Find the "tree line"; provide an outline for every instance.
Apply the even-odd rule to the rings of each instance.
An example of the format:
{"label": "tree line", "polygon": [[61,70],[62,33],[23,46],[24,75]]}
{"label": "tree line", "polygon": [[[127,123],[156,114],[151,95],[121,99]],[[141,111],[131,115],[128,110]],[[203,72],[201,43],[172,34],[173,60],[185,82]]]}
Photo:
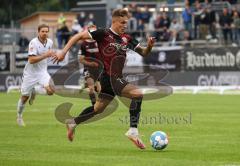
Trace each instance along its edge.
{"label": "tree line", "polygon": [[71,8],[76,7],[77,0],[1,0],[0,9],[0,26],[3,27],[3,26],[8,27],[12,24],[15,26],[19,24],[18,21],[23,18],[35,12],[40,11],[69,11]]}

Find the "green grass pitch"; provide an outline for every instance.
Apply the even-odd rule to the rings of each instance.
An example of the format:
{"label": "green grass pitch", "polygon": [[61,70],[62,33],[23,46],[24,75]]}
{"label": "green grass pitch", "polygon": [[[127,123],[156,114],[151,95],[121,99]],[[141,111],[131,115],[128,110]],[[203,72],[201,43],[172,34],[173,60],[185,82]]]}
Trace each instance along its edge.
{"label": "green grass pitch", "polygon": [[[74,103],[71,113],[75,115],[91,103],[87,100],[65,98],[57,96],[37,96],[34,105],[30,106],[27,104],[24,116],[26,127],[19,127],[16,123],[16,104],[20,93],[0,93],[0,166],[37,166],[42,165],[46,166],[61,165],[67,166],[80,165],[86,166],[91,165],[102,166],[100,165],[135,166],[194,166],[240,166],[240,96],[236,95],[225,95],[203,94],[198,95],[184,94],[177,94],[158,100],[143,102],[142,111],[139,129],[144,141],[147,146],[147,150],[139,150],[126,138],[124,134],[128,129],[128,125],[125,118],[128,114],[128,109],[121,104],[116,112],[104,119],[86,125],[82,125],[77,128],[75,138],[73,142],[69,142],[66,137],[66,131],[65,126],[56,120],[54,116],[54,111],[56,106],[66,101]],[[170,141],[168,147],[162,151],[157,151],[152,149],[149,142],[149,138],[152,132],[157,130],[161,130],[167,133]]]}

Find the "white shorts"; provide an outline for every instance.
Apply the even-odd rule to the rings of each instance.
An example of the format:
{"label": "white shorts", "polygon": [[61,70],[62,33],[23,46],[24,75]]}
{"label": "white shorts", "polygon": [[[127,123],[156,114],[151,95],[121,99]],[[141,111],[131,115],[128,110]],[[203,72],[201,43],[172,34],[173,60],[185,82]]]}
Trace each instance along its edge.
{"label": "white shorts", "polygon": [[49,86],[49,83],[51,78],[49,74],[49,73],[45,72],[47,73],[43,73],[38,75],[31,75],[23,76],[22,80],[21,89],[21,94],[24,96],[29,96],[31,93],[34,87],[34,86],[39,85],[44,87]]}

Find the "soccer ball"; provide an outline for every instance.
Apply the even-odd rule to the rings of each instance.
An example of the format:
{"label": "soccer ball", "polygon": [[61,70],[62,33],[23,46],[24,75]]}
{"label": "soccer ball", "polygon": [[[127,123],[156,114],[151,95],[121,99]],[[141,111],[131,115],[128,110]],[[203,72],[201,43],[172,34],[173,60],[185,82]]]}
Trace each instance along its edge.
{"label": "soccer ball", "polygon": [[150,142],[152,147],[157,150],[161,150],[167,147],[168,143],[168,137],[166,133],[162,131],[157,131],[153,132],[150,138]]}

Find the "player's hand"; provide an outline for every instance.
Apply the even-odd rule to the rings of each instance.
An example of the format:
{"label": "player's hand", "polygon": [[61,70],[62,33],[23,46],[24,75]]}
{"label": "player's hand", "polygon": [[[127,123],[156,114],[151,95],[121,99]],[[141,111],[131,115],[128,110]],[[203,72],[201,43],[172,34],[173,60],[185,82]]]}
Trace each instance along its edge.
{"label": "player's hand", "polygon": [[46,57],[54,57],[56,54],[57,53],[53,50],[48,50],[46,53]]}
{"label": "player's hand", "polygon": [[53,63],[57,63],[58,64],[61,60],[62,62],[65,57],[65,53],[62,51],[60,51],[56,53],[52,58]]}
{"label": "player's hand", "polygon": [[147,41],[148,47],[153,47],[155,43],[155,37],[148,37]]}

